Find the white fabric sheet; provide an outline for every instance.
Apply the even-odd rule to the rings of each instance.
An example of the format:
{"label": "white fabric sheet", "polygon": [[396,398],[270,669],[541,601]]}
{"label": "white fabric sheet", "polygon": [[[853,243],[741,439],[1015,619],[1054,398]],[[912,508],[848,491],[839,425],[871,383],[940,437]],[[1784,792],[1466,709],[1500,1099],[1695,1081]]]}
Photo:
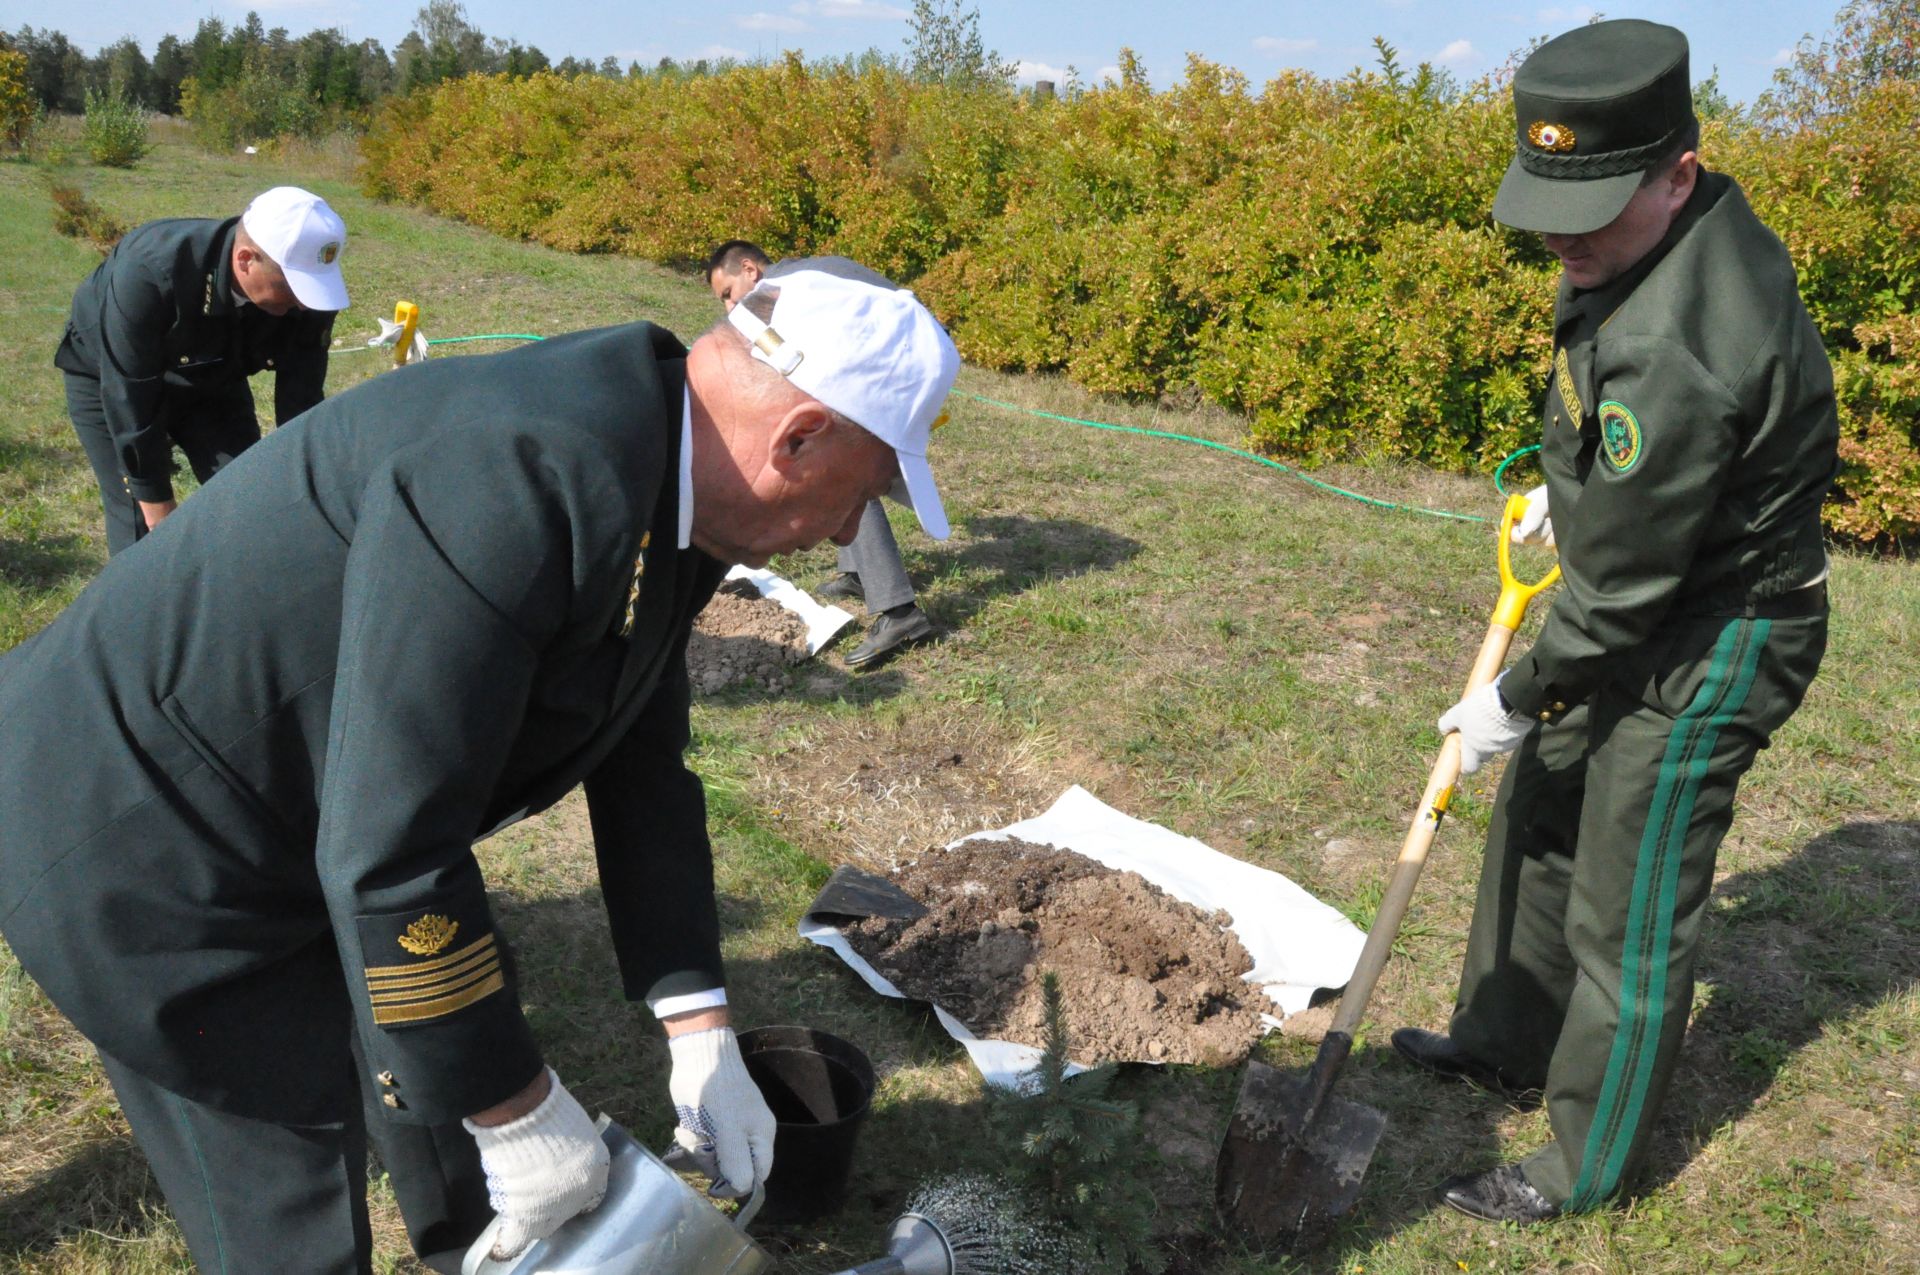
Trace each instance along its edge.
{"label": "white fabric sheet", "polygon": [[[1075,784],[1041,816],[961,840],[1015,838],[1076,851],[1117,870],[1136,872],[1173,896],[1207,910],[1227,911],[1233,931],[1255,962],[1245,979],[1261,985],[1281,1016],[1304,1010],[1316,989],[1344,987],[1357,961],[1366,936],[1348,919],[1283,876],[1227,856],[1194,839],[1122,814]],[[945,1010],[934,1007],[940,1022],[965,1048],[989,1085],[1019,1088],[1040,1057],[1037,1048],[977,1037]],[[800,935],[837,953],[879,994],[906,998],[852,949],[834,925],[803,917]],[[1269,1027],[1278,1025],[1279,1017],[1269,1015]]]}
{"label": "white fabric sheet", "polygon": [[790,582],[766,569],[752,569],[736,564],[728,572],[726,580],[749,580],[763,597],[771,599],[800,617],[807,626],[807,655],[815,655],[846,625],[854,621],[852,614],[839,607],[820,603]]}

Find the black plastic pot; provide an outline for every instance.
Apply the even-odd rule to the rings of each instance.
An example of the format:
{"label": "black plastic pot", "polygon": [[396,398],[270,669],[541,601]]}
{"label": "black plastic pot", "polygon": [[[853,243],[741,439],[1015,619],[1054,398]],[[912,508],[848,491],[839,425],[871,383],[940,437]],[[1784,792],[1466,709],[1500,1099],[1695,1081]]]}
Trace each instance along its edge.
{"label": "black plastic pot", "polygon": [[760,1218],[769,1223],[793,1223],[814,1220],[837,1209],[844,1202],[858,1128],[868,1112],[876,1081],[870,1060],[857,1046],[832,1034],[801,1026],[770,1026],[739,1032],[739,1042],[747,1071],[762,1092],[777,1121],[773,1168]]}

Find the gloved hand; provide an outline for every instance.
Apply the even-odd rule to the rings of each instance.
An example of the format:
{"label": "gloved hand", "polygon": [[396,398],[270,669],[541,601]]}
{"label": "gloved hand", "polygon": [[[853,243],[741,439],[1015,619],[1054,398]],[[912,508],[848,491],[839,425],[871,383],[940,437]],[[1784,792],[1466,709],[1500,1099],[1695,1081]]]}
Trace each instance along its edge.
{"label": "gloved hand", "polygon": [[607,1192],[609,1153],[588,1115],[549,1068],[550,1092],[534,1110],[505,1124],[487,1127],[463,1119],[463,1126],[476,1138],[487,1179],[491,1206],[503,1218],[491,1255],[498,1260],[510,1259],[575,1215],[595,1208]]}
{"label": "gloved hand", "polygon": [[680,1123],[674,1132],[675,1140],[713,1181],[712,1195],[743,1198],[768,1177],[772,1167],[776,1120],[758,1088],[748,1074],[733,1030],[729,1026],[668,1036],[672,1064],[668,1088]]}
{"label": "gloved hand", "polygon": [[[381,330],[378,336],[368,338],[367,346],[373,348],[397,346],[404,325],[382,318],[376,318]],[[422,332],[416,326],[407,351],[406,363],[423,362],[428,356],[428,343]]]}
{"label": "gloved hand", "polygon": [[1438,719],[1438,729],[1443,734],[1458,731],[1461,742],[1461,773],[1474,774],[1489,758],[1514,750],[1535,724],[1529,717],[1511,712],[1499,697],[1499,677],[1492,682],[1470,693]]}
{"label": "gloved hand", "polygon": [[1550,547],[1556,544],[1548,507],[1548,488],[1542,484],[1529,491],[1525,497],[1527,504],[1524,514],[1517,520],[1512,529],[1510,539],[1515,544],[1542,544]]}

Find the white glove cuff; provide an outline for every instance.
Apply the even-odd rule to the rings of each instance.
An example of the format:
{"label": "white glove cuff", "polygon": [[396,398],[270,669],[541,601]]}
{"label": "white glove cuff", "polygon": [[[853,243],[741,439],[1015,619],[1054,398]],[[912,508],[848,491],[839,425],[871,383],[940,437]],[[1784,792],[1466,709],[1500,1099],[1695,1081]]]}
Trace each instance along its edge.
{"label": "white glove cuff", "polygon": [[551,1089],[539,1105],[525,1115],[497,1126],[481,1126],[463,1117],[462,1124],[497,1171],[509,1174],[519,1171],[534,1172],[567,1158],[568,1150],[582,1141],[597,1141],[598,1135],[583,1107],[566,1090],[551,1067],[547,1068]]}
{"label": "white glove cuff", "polygon": [[731,1063],[745,1073],[735,1033],[731,1027],[717,1027],[669,1036],[668,1043],[672,1064],[675,1068],[686,1067],[702,1075],[723,1071]]}

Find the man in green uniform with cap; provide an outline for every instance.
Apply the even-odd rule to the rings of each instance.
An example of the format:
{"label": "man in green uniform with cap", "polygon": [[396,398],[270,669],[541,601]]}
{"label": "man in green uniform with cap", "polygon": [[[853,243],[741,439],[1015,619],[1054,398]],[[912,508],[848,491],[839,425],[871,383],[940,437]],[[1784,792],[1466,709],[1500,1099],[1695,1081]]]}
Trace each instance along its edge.
{"label": "man in green uniform with cap", "polygon": [[177,444],[202,483],[261,437],[247,378],[263,369],[275,372],[275,421],[284,423],[322,400],[334,315],[349,304],[339,262],[346,238],[345,224],[323,199],[297,187],[274,187],[255,198],[239,218],[165,219],[129,231],[77,290],[55,364],[64,372],[69,413],[100,487],[110,556],[128,548],[174,510],[172,449]]}
{"label": "man in green uniform with cap", "polygon": [[[602,1198],[608,1154],[580,1103],[543,1061],[472,845],[584,785],[614,949],[628,997],[646,1000],[666,1032],[677,1141],[720,1185],[743,1194],[771,1170],[774,1119],[747,1073],[728,1016],[701,783],[681,762],[689,738],[686,646],[693,619],[732,564],[852,538],[869,499],[898,486],[932,535],[947,533],[925,441],[959,366],[946,332],[909,293],[807,272],[771,280],[689,349],[645,322],[560,337],[505,354],[416,365],[360,385],[286,424],[119,558],[47,629],[0,659],[0,927],[22,966],[97,1048],[120,1101],[202,1270],[339,1275],[369,1270],[365,1143],[396,1122],[433,1132],[405,1168],[386,1160],[416,1244],[453,1271],[484,1218],[452,1216],[433,1242],[422,1242],[419,1177],[457,1178],[434,1155],[478,1151],[505,1257]],[[426,1181],[424,1207],[459,1213]]]}
{"label": "man in green uniform with cap", "polygon": [[1626,1189],[1643,1159],[1686,1029],[1699,933],[1739,778],[1801,701],[1825,650],[1827,606],[1820,507],[1837,468],[1832,372],[1781,242],[1757,220],[1735,182],[1699,166],[1685,36],[1668,26],[1628,19],[1590,24],[1543,45],[1514,76],[1517,151],[1493,207],[1500,222],[1537,233],[1563,265],[1541,455],[1546,477],[1519,532],[1557,541],[1564,581],[1538,639],[1502,678],[1448,710],[1439,728],[1461,733],[1464,772],[1515,747],[1496,800],[1456,1006],[1446,1035],[1409,1027],[1393,1034],[1395,1047],[1423,1067],[1513,1093],[1542,1090],[1555,1140],[1520,1163],[1455,1176],[1440,1188],[1445,1202],[1479,1218],[1526,1223],[1597,1207]]}

